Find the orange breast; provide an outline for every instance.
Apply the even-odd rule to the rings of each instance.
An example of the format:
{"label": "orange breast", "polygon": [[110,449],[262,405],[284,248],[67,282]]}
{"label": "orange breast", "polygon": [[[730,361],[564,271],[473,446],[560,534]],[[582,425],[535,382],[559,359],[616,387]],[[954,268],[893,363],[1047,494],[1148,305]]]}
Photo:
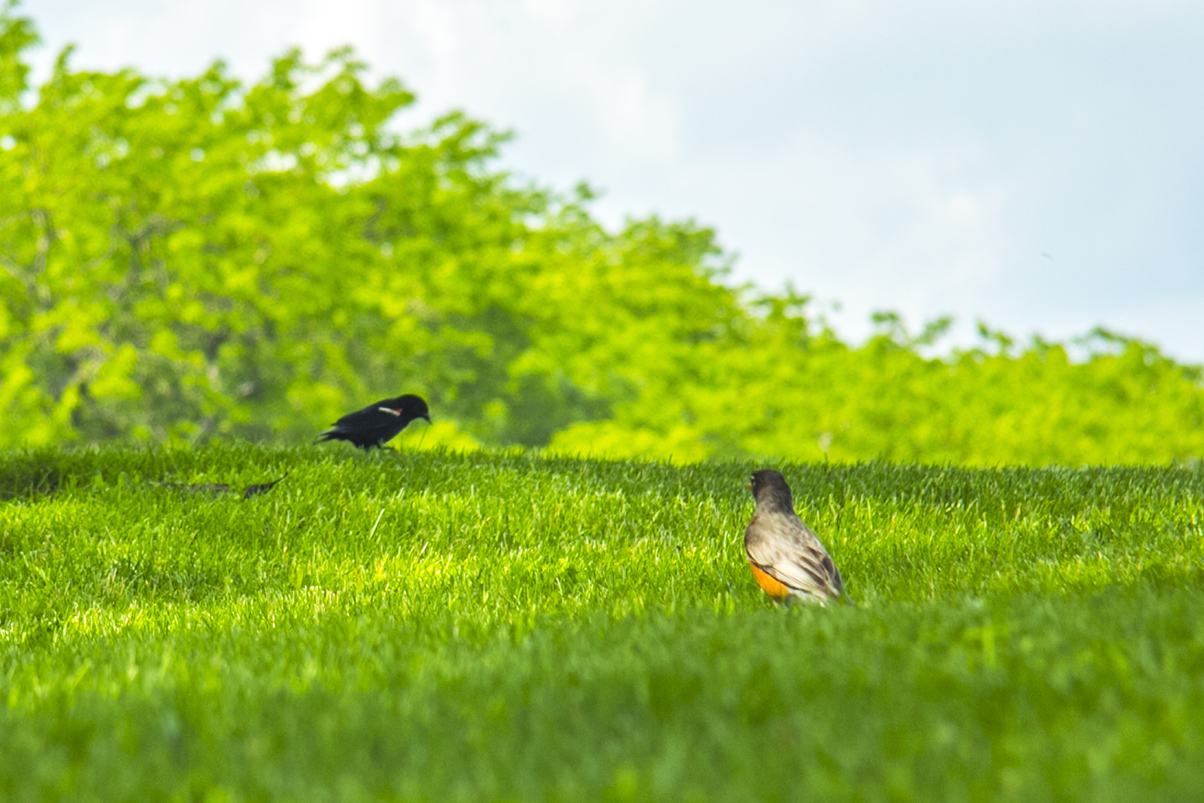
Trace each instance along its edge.
{"label": "orange breast", "polygon": [[772,597],[779,599],[786,597],[790,594],[790,589],[779,581],[762,570],[755,564],[750,562],[750,566],[756,581],[761,588]]}

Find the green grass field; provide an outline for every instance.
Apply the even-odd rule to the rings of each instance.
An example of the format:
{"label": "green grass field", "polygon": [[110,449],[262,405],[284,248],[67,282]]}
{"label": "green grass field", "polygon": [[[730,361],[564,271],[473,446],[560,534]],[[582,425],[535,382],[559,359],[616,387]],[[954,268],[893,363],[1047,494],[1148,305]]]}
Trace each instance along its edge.
{"label": "green grass field", "polygon": [[[973,470],[877,464],[782,466],[801,514],[819,532],[843,573],[855,606],[777,608],[754,586],[739,541],[753,504],[745,486],[752,465],[669,466],[482,454],[357,453],[341,446],[276,449],[234,444],[189,451],[10,452],[0,456],[0,792],[2,800],[931,800],[1204,800],[1204,468]],[[159,486],[157,482],[255,484],[286,474],[280,486],[253,498]]]}

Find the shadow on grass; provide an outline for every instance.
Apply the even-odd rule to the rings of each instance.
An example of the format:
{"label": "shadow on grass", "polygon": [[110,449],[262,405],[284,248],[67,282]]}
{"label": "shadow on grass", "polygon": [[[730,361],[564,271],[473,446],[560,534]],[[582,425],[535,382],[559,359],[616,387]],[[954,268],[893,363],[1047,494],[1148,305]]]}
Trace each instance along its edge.
{"label": "shadow on grass", "polygon": [[59,489],[61,478],[58,455],[50,451],[31,452],[15,452],[0,455],[0,501],[4,501],[50,495]]}

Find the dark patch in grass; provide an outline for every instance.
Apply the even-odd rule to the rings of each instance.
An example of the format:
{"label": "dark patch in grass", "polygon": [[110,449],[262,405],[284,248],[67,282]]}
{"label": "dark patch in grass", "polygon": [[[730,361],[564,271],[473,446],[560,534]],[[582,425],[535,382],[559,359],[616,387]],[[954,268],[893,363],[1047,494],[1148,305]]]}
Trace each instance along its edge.
{"label": "dark patch in grass", "polygon": [[187,483],[165,482],[156,482],[155,484],[160,487],[194,493],[200,493],[217,494],[231,491],[229,483]]}
{"label": "dark patch in grass", "polygon": [[287,471],[285,475],[273,481],[249,485],[245,488],[241,496],[245,500],[260,494],[265,493],[273,488],[284,479],[288,476]]}
{"label": "dark patch in grass", "polygon": [[[233,491],[233,487],[228,483],[184,483],[161,481],[154,483],[159,487],[182,491],[190,493],[216,495]],[[282,477],[272,481],[248,485],[243,490],[240,495],[243,500],[268,492],[288,476],[288,471]]]}
{"label": "dark patch in grass", "polygon": [[44,451],[38,452],[14,452],[0,455],[0,501],[4,501],[50,495],[59,489],[61,479],[57,454]]}

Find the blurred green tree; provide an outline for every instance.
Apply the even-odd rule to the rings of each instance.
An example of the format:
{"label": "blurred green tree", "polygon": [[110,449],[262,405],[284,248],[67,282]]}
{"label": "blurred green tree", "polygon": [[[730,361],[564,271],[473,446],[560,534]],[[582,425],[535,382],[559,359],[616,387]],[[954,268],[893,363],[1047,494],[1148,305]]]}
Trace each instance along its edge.
{"label": "blurred green tree", "polygon": [[1204,457],[1204,386],[1199,369],[1174,363],[1149,344],[1097,330],[1077,345],[1034,342],[1025,348],[983,326],[983,348],[926,358],[951,322],[940,318],[913,334],[893,312],[875,315],[877,334],[860,347],[842,343],[794,290],[768,295],[722,282],[731,262],[708,227],[650,217],[608,232],[589,215],[590,187],[562,193],[519,183],[494,165],[507,136],[459,112],[401,134],[396,120],[415,98],[397,79],[367,84],[364,65],[343,49],[311,65],[295,50],[276,60],[260,82],[244,86],[219,61],[194,80],[158,81],[129,70],[112,73],[75,71],[65,50],[45,84],[32,88],[24,55],[39,40],[11,1],[0,12],[0,359],[0,446],[122,439],[201,441],[217,436],[303,441],[345,412],[380,397],[416,391],[430,400],[436,423],[428,444],[545,446],[559,452],[696,461],[710,458],[881,459],[975,464],[1160,462]]}

